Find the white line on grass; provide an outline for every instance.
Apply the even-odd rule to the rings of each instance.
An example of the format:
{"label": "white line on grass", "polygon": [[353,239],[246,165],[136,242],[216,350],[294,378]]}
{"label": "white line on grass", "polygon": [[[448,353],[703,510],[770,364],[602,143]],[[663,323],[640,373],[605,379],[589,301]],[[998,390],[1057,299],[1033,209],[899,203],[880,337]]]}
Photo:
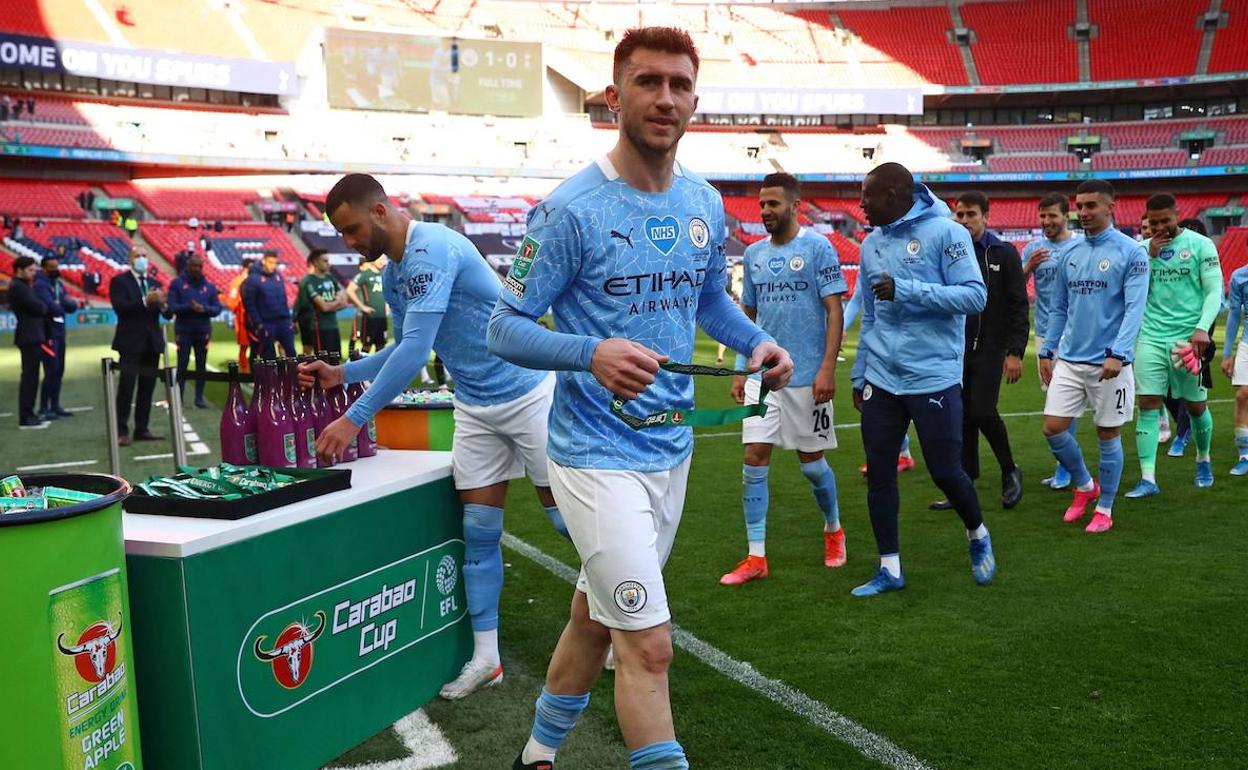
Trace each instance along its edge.
{"label": "white line on grass", "polygon": [[[740,437],[741,431],[732,431],[708,432],[695,433],[695,438],[715,438],[735,436]],[[1028,411],[1024,412],[1002,413],[1001,418],[1011,418],[1043,416],[1044,411]],[[841,430],[859,428],[861,422],[835,424],[833,428]],[[1236,399],[1210,399],[1205,402],[1209,404],[1232,403]]]}
{"label": "white line on grass", "polygon": [[[808,721],[873,760],[892,768],[908,770],[930,770],[930,766],[887,739],[872,732],[863,726],[793,688],[781,680],[762,675],[747,662],[737,660],[673,623],[672,628],[673,643],[726,677],[760,694],[794,714]],[[501,539],[504,545],[535,562],[566,582],[575,585],[578,571],[506,531]]]}
{"label": "white line on grass", "polygon": [[74,461],[24,466],[16,468],[17,471],[22,472],[44,470],[83,466],[96,464],[98,460],[84,460],[80,461]]}
{"label": "white line on grass", "polygon": [[354,766],[343,770],[431,770],[451,765],[458,761],[458,754],[444,736],[438,726],[430,721],[422,709],[409,714],[394,724],[394,729],[411,755],[400,759]]}

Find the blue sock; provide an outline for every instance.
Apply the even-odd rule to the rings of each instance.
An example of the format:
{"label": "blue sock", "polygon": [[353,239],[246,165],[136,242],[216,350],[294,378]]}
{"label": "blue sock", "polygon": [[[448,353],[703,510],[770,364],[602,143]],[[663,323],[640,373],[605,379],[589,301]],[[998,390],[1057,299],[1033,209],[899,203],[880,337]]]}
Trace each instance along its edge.
{"label": "blue sock", "polygon": [[743,465],[743,507],[747,532],[747,540],[752,543],[760,543],[765,541],[766,519],[769,499],[768,482],[769,466]]}
{"label": "blue sock", "polygon": [[532,738],[542,745],[554,749],[558,749],[576,724],[589,701],[591,694],[575,695],[552,695],[544,686],[536,702],[536,710],[532,733]]}
{"label": "blue sock", "polygon": [[570,539],[570,536],[565,523],[557,506],[548,506],[545,510],[555,530],[564,537]]}
{"label": "blue sock", "polygon": [[682,747],[676,740],[653,743],[631,752],[629,756],[630,770],[688,770],[689,765]]}
{"label": "blue sock", "polygon": [[1062,466],[1071,474],[1073,482],[1078,486],[1083,486],[1091,481],[1091,475],[1086,466],[1081,452],[1077,443],[1069,432],[1064,432],[1051,436],[1046,437],[1052,452]]}
{"label": "blue sock", "polygon": [[1122,445],[1120,437],[1116,437],[1108,440],[1103,439],[1099,440],[1100,450],[1100,458],[1099,477],[1101,488],[1101,494],[1098,507],[1107,510],[1112,510],[1113,503],[1121,478],[1124,461]]}
{"label": "blue sock", "polygon": [[828,532],[834,532],[840,528],[839,517],[839,508],[835,476],[824,458],[815,461],[801,464],[801,471],[811,484],[816,500],[824,516]]}
{"label": "blue sock", "polygon": [[1248,458],[1248,428],[1241,426],[1236,426],[1235,431],[1235,444],[1238,454],[1241,459]]}
{"label": "blue sock", "polygon": [[908,455],[910,452],[910,437],[908,431],[903,437],[903,438],[900,450],[900,455]]}
{"label": "blue sock", "polygon": [[1077,418],[1072,418],[1069,429],[1066,431],[1072,439],[1076,439]]}
{"label": "blue sock", "polygon": [[503,509],[479,504],[465,504],[463,524],[465,544],[465,553],[463,569],[467,602],[473,631],[488,631],[498,628],[499,612],[499,602],[503,581],[503,564],[500,543],[503,527]]}

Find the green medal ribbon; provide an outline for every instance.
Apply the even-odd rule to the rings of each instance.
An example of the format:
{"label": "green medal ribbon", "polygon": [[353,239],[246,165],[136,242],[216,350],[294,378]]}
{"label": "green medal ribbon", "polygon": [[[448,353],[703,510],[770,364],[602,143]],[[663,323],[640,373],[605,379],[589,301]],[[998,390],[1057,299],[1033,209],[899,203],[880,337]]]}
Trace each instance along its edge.
{"label": "green medal ribbon", "polygon": [[[667,409],[641,418],[624,412],[625,400],[615,396],[611,400],[611,412],[634,430],[663,427],[722,426],[742,421],[750,417],[765,415],[768,408],[764,401],[770,390],[765,382],[761,382],[758,403],[726,409]],[[665,371],[692,376],[714,376],[721,377],[738,375],[747,376],[755,372],[692,364],[668,362],[659,365]]]}

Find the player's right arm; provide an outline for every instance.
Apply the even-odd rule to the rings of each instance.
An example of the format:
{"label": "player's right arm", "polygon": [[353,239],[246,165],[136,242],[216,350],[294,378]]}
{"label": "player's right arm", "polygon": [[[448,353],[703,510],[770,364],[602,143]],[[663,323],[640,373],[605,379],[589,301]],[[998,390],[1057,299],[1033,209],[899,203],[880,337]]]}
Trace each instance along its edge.
{"label": "player's right arm", "polygon": [[1050,381],[1056,352],[1068,322],[1069,299],[1066,274],[1067,266],[1066,260],[1062,259],[1058,265],[1053,280],[1047,324],[1043,335],[1044,345],[1038,352],[1040,376],[1044,384],[1048,385]]}
{"label": "player's right arm", "polygon": [[346,295],[348,300],[358,311],[367,315],[371,313],[371,309],[366,306],[359,297],[359,291],[357,279],[353,278],[348,284],[346,288]]}
{"label": "player's right arm", "polygon": [[1232,274],[1228,295],[1229,312],[1225,332],[1226,336],[1223,349],[1223,357],[1222,368],[1229,378],[1232,374],[1236,349],[1235,343],[1243,320],[1242,311],[1245,301],[1244,293],[1248,286],[1248,272],[1241,276],[1239,270]]}

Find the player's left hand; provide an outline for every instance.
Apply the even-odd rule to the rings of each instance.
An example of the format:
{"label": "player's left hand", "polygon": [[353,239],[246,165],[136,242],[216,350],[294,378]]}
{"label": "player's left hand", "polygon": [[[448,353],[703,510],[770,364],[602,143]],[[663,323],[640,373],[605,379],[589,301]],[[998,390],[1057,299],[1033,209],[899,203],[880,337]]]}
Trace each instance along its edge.
{"label": "player's left hand", "polygon": [[1122,369],[1123,365],[1122,361],[1116,358],[1106,357],[1103,364],[1101,375],[1099,379],[1102,381],[1118,377]]}
{"label": "player's left hand", "polygon": [[752,372],[757,371],[764,366],[771,367],[763,374],[763,378],[770,390],[779,390],[787,385],[793,373],[793,363],[788,352],[772,341],[764,341],[754,349],[748,362],[747,369]]}
{"label": "player's left hand", "polygon": [[1211,343],[1211,338],[1206,330],[1197,328],[1190,337],[1190,341],[1198,356],[1203,356],[1206,349]]}
{"label": "player's left hand", "polygon": [[330,460],[342,457],[346,448],[359,433],[360,427],[353,424],[346,417],[342,415],[325,428],[317,439],[315,445],[317,456],[325,460]]}
{"label": "player's left hand", "polygon": [[836,388],[835,373],[835,364],[831,366],[822,365],[818,371],[813,382],[812,394],[816,404],[822,404],[830,401],[834,398]]}
{"label": "player's left hand", "polygon": [[1007,383],[1012,385],[1021,379],[1022,373],[1022,365],[1020,357],[1013,355],[1007,355],[1004,362],[1003,369],[1003,375]]}
{"label": "player's left hand", "polygon": [[895,280],[885,271],[881,277],[880,281],[872,285],[871,289],[876,299],[883,301],[893,301],[895,297]]}

